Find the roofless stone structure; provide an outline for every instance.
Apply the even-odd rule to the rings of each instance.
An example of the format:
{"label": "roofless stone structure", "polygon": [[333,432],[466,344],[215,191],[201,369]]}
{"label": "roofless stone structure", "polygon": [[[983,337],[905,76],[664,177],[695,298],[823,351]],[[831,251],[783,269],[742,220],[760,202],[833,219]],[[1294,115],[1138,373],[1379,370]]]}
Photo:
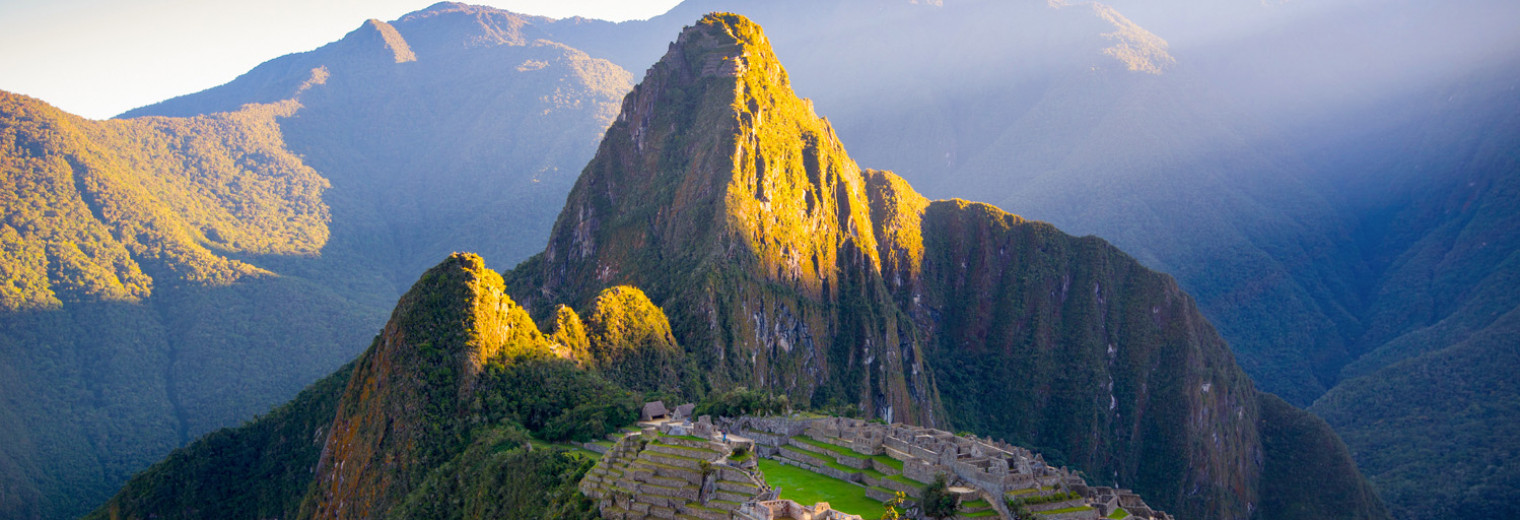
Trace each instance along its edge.
{"label": "roofless stone structure", "polygon": [[938,476],[944,475],[962,505],[958,518],[1013,518],[1012,507],[1021,507],[1047,520],[1097,520],[1123,511],[1120,517],[1141,520],[1172,520],[1171,515],[1149,508],[1139,496],[1128,490],[1088,485],[1082,477],[1067,469],[1048,465],[1038,453],[1002,442],[956,435],[936,429],[832,417],[790,417],[696,418],[662,419],[640,422],[642,430],[612,435],[615,443],[581,483],[581,491],[598,502],[603,516],[610,519],[795,520],[857,520],[861,517],[834,510],[825,502],[809,506],[778,498],[781,491],[768,485],[756,466],[755,455],[863,486],[867,497],[885,502],[901,491],[912,501]]}

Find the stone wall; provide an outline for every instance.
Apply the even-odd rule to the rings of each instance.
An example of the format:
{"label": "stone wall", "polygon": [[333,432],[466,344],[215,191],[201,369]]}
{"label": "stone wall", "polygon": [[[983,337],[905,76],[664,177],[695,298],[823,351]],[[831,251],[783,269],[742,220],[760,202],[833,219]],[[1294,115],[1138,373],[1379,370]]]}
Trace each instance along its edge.
{"label": "stone wall", "polygon": [[1064,513],[1052,514],[1043,514],[1039,515],[1042,520],[1097,520],[1100,518],[1097,514],[1097,509],[1087,509],[1087,510]]}
{"label": "stone wall", "polygon": [[1001,474],[993,474],[964,462],[956,462],[950,467],[954,474],[974,487],[981,489],[993,496],[998,497],[1003,496],[1005,490],[1003,480],[1007,474],[1006,463]]}

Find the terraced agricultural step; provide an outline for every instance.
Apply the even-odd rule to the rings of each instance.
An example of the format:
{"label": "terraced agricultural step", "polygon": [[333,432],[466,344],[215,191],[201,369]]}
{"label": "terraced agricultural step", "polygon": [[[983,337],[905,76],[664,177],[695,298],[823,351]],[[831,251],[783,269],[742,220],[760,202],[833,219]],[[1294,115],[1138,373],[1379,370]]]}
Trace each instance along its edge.
{"label": "terraced agricultural step", "polygon": [[649,513],[650,517],[674,520],[676,512],[673,508],[665,507],[651,507]]}
{"label": "terraced agricultural step", "polygon": [[747,502],[755,494],[745,494],[726,491],[720,489],[711,495],[717,500],[724,500],[739,503]]}
{"label": "terraced agricultural step", "polygon": [[636,472],[647,472],[656,475],[680,479],[695,484],[700,484],[702,480],[702,473],[698,470],[662,464],[651,460],[638,460],[629,470]]}
{"label": "terraced agricultural step", "polygon": [[876,486],[867,487],[865,494],[868,497],[881,502],[886,502],[895,498],[895,491],[887,488]]}
{"label": "terraced agricultural step", "polygon": [[725,466],[717,466],[715,467],[720,479],[724,480],[744,482],[749,482],[750,478],[749,473],[743,470]]}
{"label": "terraced agricultural step", "polygon": [[753,495],[759,493],[759,487],[747,482],[722,480],[717,483],[717,488],[722,491],[737,494]]}
{"label": "terraced agricultural step", "polygon": [[721,509],[702,505],[701,503],[692,502],[684,505],[681,509],[686,513],[704,520],[729,520],[731,517],[728,511]]}
{"label": "terraced agricultural step", "polygon": [[647,460],[666,465],[685,468],[697,471],[701,471],[706,462],[700,459],[684,456],[655,452],[647,450],[639,455],[641,459]]}
{"label": "terraced agricultural step", "polygon": [[823,465],[827,462],[832,462],[832,458],[827,458],[822,455],[790,446],[784,446],[779,450],[782,456],[793,461],[815,466],[819,466]]}
{"label": "terraced agricultural step", "polygon": [[1025,506],[1032,512],[1037,512],[1063,509],[1067,509],[1086,505],[1084,500],[1080,498],[1075,498],[1068,500],[1041,504],[1029,505]]}
{"label": "terraced agricultural step", "polygon": [[738,510],[742,504],[742,500],[718,499],[708,501],[708,506],[714,508],[719,509],[731,513]]}
{"label": "terraced agricultural step", "polygon": [[695,484],[683,479],[662,476],[651,473],[647,473],[635,478],[636,481],[641,482],[670,487],[683,487]]}
{"label": "terraced agricultural step", "polygon": [[671,455],[686,457],[710,461],[719,457],[720,453],[712,450],[700,448],[696,448],[659,443],[651,443],[646,446],[646,452],[652,452]]}
{"label": "terraced agricultural step", "polygon": [[720,443],[705,439],[698,438],[694,436],[667,436],[659,437],[658,442],[669,444],[702,449],[715,450],[719,450]]}

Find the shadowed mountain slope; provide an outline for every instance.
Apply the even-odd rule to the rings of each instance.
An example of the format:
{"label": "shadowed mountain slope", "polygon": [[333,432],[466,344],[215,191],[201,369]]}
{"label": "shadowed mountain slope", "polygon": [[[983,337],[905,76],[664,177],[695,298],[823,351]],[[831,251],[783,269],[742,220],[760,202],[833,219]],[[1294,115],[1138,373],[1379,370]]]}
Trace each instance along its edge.
{"label": "shadowed mountain slope", "polygon": [[5,247],[5,290],[0,295],[0,364],[7,375],[0,384],[7,403],[0,417],[0,460],[7,499],[0,503],[0,516],[15,518],[53,517],[94,506],[117,483],[188,439],[281,399],[352,355],[333,346],[361,340],[366,321],[350,299],[325,286],[281,276],[257,265],[261,256],[278,255],[301,259],[314,257],[329,239],[329,212],[321,197],[328,182],[286,150],[277,121],[294,111],[294,104],[252,105],[237,112],[185,119],[157,118],[94,122],[71,116],[35,100],[3,92],[0,96],[0,164],[8,185],[0,234]]}

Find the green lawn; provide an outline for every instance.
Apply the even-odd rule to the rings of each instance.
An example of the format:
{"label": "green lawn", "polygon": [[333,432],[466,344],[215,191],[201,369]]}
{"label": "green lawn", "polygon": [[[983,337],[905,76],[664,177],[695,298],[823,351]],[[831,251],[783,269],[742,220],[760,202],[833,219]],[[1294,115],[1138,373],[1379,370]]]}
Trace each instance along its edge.
{"label": "green lawn", "polygon": [[1121,507],[1116,509],[1106,517],[1106,518],[1117,520],[1121,520],[1131,515],[1124,509]]}
{"label": "green lawn", "polygon": [[789,499],[805,505],[812,505],[818,502],[828,502],[832,508],[847,513],[860,515],[867,519],[881,518],[886,510],[882,503],[865,496],[865,488],[854,484],[792,466],[784,465],[773,460],[763,459],[758,460],[759,467],[769,485],[781,488],[781,498]]}

